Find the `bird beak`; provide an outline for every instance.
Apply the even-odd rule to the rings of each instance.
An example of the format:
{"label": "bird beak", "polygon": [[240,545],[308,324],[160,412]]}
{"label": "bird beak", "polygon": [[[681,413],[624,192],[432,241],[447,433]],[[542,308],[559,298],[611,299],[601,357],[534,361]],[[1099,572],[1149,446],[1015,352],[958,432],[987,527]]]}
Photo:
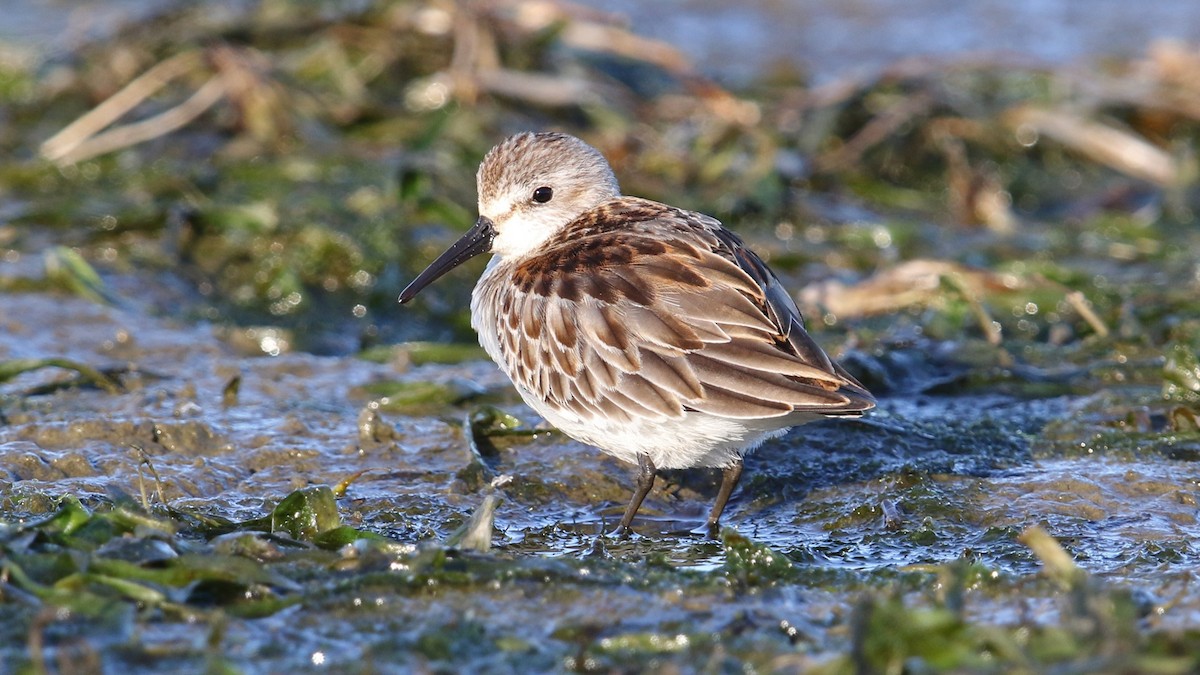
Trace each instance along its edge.
{"label": "bird beak", "polygon": [[491,251],[495,233],[494,223],[488,217],[480,216],[472,227],[466,233],[413,280],[399,295],[399,301],[402,305],[415,297],[421,290],[460,264],[478,255]]}

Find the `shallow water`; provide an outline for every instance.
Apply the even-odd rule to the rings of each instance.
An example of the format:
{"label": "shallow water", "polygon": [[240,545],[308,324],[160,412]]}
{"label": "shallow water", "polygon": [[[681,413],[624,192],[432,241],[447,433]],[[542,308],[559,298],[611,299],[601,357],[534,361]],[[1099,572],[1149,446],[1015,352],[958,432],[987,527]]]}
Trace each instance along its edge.
{"label": "shallow water", "polygon": [[[650,494],[632,541],[596,540],[614,524],[632,487],[632,469],[554,432],[498,440],[498,455],[486,458],[487,476],[505,475],[491,555],[460,553],[426,570],[419,553],[295,553],[272,567],[300,590],[300,603],[256,618],[205,618],[194,624],[119,617],[89,629],[94,650],[125,643],[132,621],[140,627],[132,662],[167,669],[211,660],[203,636],[221,629],[223,658],[253,673],[317,665],[361,673],[442,661],[460,667],[617,667],[673,654],[703,654],[719,645],[735,661],[763,654],[800,668],[847,643],[848,611],[865,589],[891,587],[919,597],[939,593],[946,564],[966,560],[978,570],[964,588],[966,614],[989,622],[1060,621],[1057,591],[1037,579],[1040,562],[1016,537],[1029,526],[1042,523],[1096,578],[1141,592],[1160,628],[1185,628],[1200,620],[1200,596],[1187,583],[1199,560],[1195,457],[1173,458],[1161,437],[1140,453],[1093,447],[1077,451],[1042,436],[1045,428],[1079,413],[1080,399],[1067,396],[1039,399],[963,394],[883,396],[878,411],[862,421],[818,423],[799,428],[750,457],[742,486],[727,512],[726,524],[791,562],[785,571],[764,563],[732,568],[732,550],[717,540],[687,532],[703,521],[718,478],[705,472],[673,472]],[[65,377],[51,368],[4,383],[6,425],[0,431],[0,469],[7,512],[33,518],[54,508],[55,495],[71,494],[94,506],[122,493],[136,496],[157,489],[141,460],[149,461],[171,506],[237,521],[260,517],[289,492],[361,473],[337,504],[344,522],[409,544],[443,539],[464,521],[489,489],[462,478],[473,462],[460,421],[481,403],[496,404],[535,423],[490,362],[409,367],[295,353],[271,357],[241,355],[212,327],[151,316],[145,299],[132,298],[121,309],[48,293],[4,295],[0,359],[51,354],[126,369],[124,393],[74,388],[40,396],[13,396]],[[431,415],[389,412],[389,402],[364,393],[382,381],[443,383],[461,388],[467,398]],[[233,376],[242,378],[236,402],[225,402],[223,392]]]}
{"label": "shallow water", "polygon": [[[636,33],[675,45],[705,73],[730,82],[752,82],[769,70],[783,66],[805,70],[817,84],[850,76],[869,76],[904,58],[931,58],[953,62],[975,59],[1037,63],[1050,68],[1139,55],[1147,45],[1162,39],[1200,42],[1200,7],[1188,0],[1164,0],[1136,5],[1118,0],[1090,0],[1086,5],[1068,0],[981,0],[965,3],[948,0],[859,0],[849,3],[830,3],[817,0],[755,1],[734,4],[709,0],[672,0],[668,2],[585,2],[579,3],[628,21]],[[32,0],[13,0],[0,31],[0,40],[43,51],[58,52],[86,39],[104,39],[125,23],[150,17],[176,4],[168,0],[100,0],[70,12]]]}
{"label": "shallow water", "polygon": [[849,76],[869,76],[904,58],[928,58],[956,62],[978,59],[1042,64],[1051,68],[1108,58],[1137,56],[1149,43],[1166,38],[1190,42],[1200,41],[1200,8],[1187,0],[1164,0],[1135,6],[1119,0],[1093,0],[1085,4],[1064,0],[986,0],[963,3],[950,0],[860,0],[840,4],[817,0],[759,1],[734,4],[709,0],[678,0],[654,3],[624,2],[586,3],[627,17],[638,32],[676,45],[706,72],[736,82],[751,81],[775,67],[798,67],[808,72],[817,84]]}

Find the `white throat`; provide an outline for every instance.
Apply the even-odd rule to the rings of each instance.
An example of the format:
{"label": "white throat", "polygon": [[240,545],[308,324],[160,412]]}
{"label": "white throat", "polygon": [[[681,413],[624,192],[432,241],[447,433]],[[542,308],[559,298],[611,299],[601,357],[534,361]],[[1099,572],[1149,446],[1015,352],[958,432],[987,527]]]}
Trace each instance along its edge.
{"label": "white throat", "polygon": [[517,258],[525,256],[537,250],[553,235],[567,223],[562,220],[562,214],[548,208],[543,212],[512,214],[502,222],[496,222],[496,233],[492,245],[492,252],[503,258]]}

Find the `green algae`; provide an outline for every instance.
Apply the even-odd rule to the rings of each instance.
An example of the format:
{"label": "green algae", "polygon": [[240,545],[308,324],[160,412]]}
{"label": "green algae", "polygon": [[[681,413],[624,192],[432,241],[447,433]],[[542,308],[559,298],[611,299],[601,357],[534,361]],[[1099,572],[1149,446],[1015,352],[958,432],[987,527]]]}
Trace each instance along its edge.
{"label": "green algae", "polygon": [[1172,343],[1165,348],[1165,361],[1163,367],[1163,396],[1166,400],[1193,405],[1200,404],[1200,358],[1194,346],[1177,343]]}
{"label": "green algae", "polygon": [[788,581],[792,578],[793,565],[785,556],[760,543],[754,542],[730,528],[725,528],[720,535],[725,557],[724,568],[726,574],[731,581],[741,586],[749,586]]}
{"label": "green algae", "polygon": [[[47,368],[59,368],[74,371],[79,375],[75,380],[59,383],[52,387],[68,387],[84,384],[94,386],[113,394],[121,389],[121,385],[109,375],[89,365],[65,358],[49,357],[51,358],[19,359],[0,362],[0,382],[5,382],[23,374]],[[48,393],[49,389],[42,387],[31,393]]]}
{"label": "green algae", "polygon": [[381,381],[364,386],[360,393],[376,399],[380,411],[410,414],[429,414],[443,409],[447,406],[462,403],[478,396],[479,392],[471,387],[458,383],[445,384],[425,381]]}
{"label": "green algae", "polygon": [[340,518],[330,486],[320,485],[302,489],[292,493],[279,502],[271,511],[269,526],[271,532],[284,532],[298,540],[311,540],[319,534],[335,529],[341,525]]}
{"label": "green algae", "polygon": [[414,365],[437,364],[456,364],[471,360],[486,359],[486,355],[481,347],[476,344],[421,342],[408,342],[395,345],[381,345],[365,350],[359,354],[359,358],[380,363],[395,362]]}
{"label": "green algae", "polygon": [[[282,546],[264,556],[260,545],[255,555],[222,555],[190,541],[187,524],[179,523],[154,539],[169,548],[187,548],[188,552],[165,559],[160,555],[123,560],[92,553],[83,573],[76,559],[36,550],[46,545],[28,542],[20,553],[13,550],[15,540],[5,538],[5,574],[18,589],[86,616],[106,616],[128,601],[181,616],[210,615],[213,607],[222,607],[228,621],[265,620],[298,603],[311,607],[343,605],[353,598],[385,598],[393,594],[449,603],[461,593],[508,596],[536,592],[540,606],[570,605],[578,597],[617,585],[657,595],[679,587],[694,605],[726,593],[718,578],[729,578],[742,593],[784,587],[805,578],[784,556],[729,529],[722,534],[727,560],[719,575],[678,572],[669,562],[595,559],[522,560],[505,556],[462,555],[437,545],[399,546],[380,537],[356,539],[353,557],[315,558],[302,547]],[[885,673],[918,663],[936,670],[1005,666],[1023,668],[1074,660],[1089,652],[1098,669],[1153,668],[1155,672],[1187,672],[1196,658],[1176,652],[1188,636],[1144,635],[1134,628],[1139,615],[1134,598],[1120,588],[1110,589],[1069,563],[1053,562],[1043,551],[1058,545],[1044,535],[1037,547],[1053,577],[1068,591],[1061,609],[1073,618],[1059,626],[993,627],[967,620],[963,609],[977,603],[978,580],[995,578],[986,568],[960,564],[929,568],[948,590],[931,606],[913,605],[912,600],[885,585],[859,597],[846,621],[850,641],[846,655],[822,664],[818,672],[842,672],[857,667]],[[613,666],[664,658],[677,663],[703,663],[718,644],[733,662],[766,664],[763,648],[773,643],[757,618],[735,618],[714,631],[665,627],[647,631],[634,624],[620,629],[602,614],[594,614],[591,626],[565,624],[554,633],[560,644],[583,646],[570,657]],[[389,646],[365,634],[377,658],[391,660],[415,653],[434,663],[505,662],[505,654],[523,654],[538,642],[532,634],[489,619],[455,620],[419,625],[410,640]],[[104,508],[92,514],[69,500],[57,514],[22,531],[80,531],[80,518],[106,518]],[[338,565],[341,579],[332,585],[313,565]],[[775,640],[799,634],[788,622]],[[797,653],[786,650],[773,658],[786,660]]]}

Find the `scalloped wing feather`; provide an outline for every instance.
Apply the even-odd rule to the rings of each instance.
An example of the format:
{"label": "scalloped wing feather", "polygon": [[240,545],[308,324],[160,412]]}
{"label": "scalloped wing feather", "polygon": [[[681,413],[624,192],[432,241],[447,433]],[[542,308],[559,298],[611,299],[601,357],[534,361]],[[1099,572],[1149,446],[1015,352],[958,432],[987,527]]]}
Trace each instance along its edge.
{"label": "scalloped wing feather", "polygon": [[488,351],[528,397],[585,419],[598,414],[612,421],[680,419],[689,409],[732,419],[774,418],[800,412],[824,415],[854,415],[873,406],[873,397],[825,354],[805,332],[798,309],[769,268],[734,235],[710,217],[635,198],[621,198],[581,216],[551,239],[539,254],[515,262],[497,261],[480,280],[472,302],[474,323]]}

